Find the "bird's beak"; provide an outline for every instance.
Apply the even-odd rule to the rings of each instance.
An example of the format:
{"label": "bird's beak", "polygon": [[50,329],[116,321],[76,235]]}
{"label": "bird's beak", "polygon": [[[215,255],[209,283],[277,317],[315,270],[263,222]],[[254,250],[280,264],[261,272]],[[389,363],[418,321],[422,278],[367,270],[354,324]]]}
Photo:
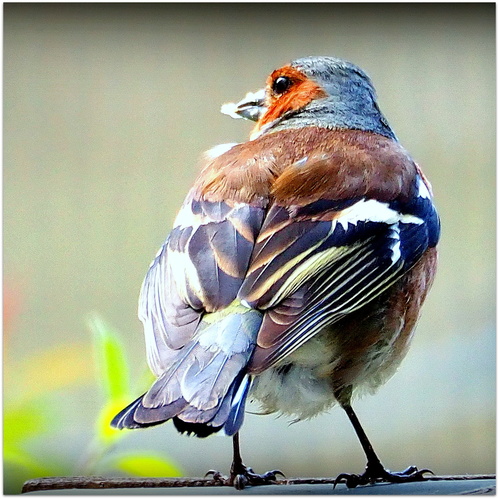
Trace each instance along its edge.
{"label": "bird's beak", "polygon": [[226,103],[222,105],[221,112],[237,119],[242,118],[253,121],[258,121],[267,109],[265,105],[265,89],[261,89],[256,92],[248,92],[244,98],[239,103]]}

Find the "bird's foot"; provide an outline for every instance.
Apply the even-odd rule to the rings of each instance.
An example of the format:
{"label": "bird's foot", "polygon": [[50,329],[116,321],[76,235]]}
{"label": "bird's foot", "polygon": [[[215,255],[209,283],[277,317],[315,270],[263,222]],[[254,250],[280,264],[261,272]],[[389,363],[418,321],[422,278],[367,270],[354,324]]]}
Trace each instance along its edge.
{"label": "bird's foot", "polygon": [[220,472],[216,470],[210,470],[208,471],[207,471],[204,477],[205,478],[212,476],[212,479],[217,482],[220,482],[221,485],[226,485],[226,481],[229,479]]}
{"label": "bird's foot", "polygon": [[335,480],[334,487],[339,483],[345,483],[348,488],[354,488],[360,485],[372,484],[381,482],[398,483],[402,483],[420,481],[424,481],[428,478],[423,475],[426,473],[434,474],[431,470],[427,469],[418,470],[418,468],[414,466],[409,466],[406,470],[399,472],[392,472],[384,468],[382,464],[379,462],[374,464],[368,463],[363,474],[348,474],[344,473],[339,475]]}
{"label": "bird's foot", "polygon": [[220,472],[213,470],[208,471],[205,476],[212,475],[214,480],[220,482],[221,485],[232,486],[238,490],[242,490],[247,486],[268,485],[276,483],[278,474],[284,477],[284,474],[278,470],[269,471],[263,474],[257,474],[252,469],[242,464],[235,467],[233,466],[229,477],[222,475]]}

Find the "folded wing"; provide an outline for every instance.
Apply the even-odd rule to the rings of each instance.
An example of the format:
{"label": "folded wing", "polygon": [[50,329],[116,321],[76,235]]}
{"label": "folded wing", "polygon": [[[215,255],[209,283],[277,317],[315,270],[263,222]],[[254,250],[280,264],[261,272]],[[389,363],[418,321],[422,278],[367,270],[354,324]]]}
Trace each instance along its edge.
{"label": "folded wing", "polygon": [[171,365],[172,351],[184,347],[196,332],[202,315],[224,309],[233,302],[244,279],[256,236],[262,223],[264,214],[263,208],[242,203],[231,205],[226,202],[213,202],[197,199],[190,194],[179,213],[172,231],[150,267],[143,284],[139,301],[139,317],[144,325],[149,366],[158,377]]}
{"label": "folded wing", "polygon": [[150,267],[143,284],[139,301],[139,316],[144,325],[148,362],[157,379],[149,391],[118,414],[111,423],[118,428],[134,428],[154,425],[172,418],[179,431],[195,432],[198,436],[205,436],[223,427],[228,434],[236,433],[242,423],[244,404],[251,382],[245,368],[254,349],[262,318],[261,312],[243,306],[235,299],[246,274],[255,240],[265,214],[262,207],[243,203],[215,202],[197,198],[192,193],[186,200],[175,222],[175,226]]}
{"label": "folded wing", "polygon": [[399,199],[383,202],[365,196],[341,201],[318,200],[305,205],[283,206],[276,203],[270,209],[256,243],[247,276],[238,296],[250,306],[266,311],[257,341],[257,347],[251,361],[250,372],[261,372],[285,358],[323,328],[365,305],[389,287],[417,262],[427,248],[437,243],[439,227],[438,216],[421,178],[416,175],[413,187],[414,196],[408,201]]}

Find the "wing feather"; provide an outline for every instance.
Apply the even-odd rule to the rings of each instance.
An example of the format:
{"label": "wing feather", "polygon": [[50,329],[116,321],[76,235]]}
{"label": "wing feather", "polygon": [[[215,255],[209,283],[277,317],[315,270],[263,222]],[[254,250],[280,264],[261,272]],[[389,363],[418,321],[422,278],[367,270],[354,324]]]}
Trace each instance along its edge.
{"label": "wing feather", "polygon": [[187,198],[175,221],[173,229],[151,265],[143,283],[139,300],[139,317],[144,325],[148,362],[152,370],[158,377],[169,368],[172,356],[171,351],[179,349],[188,343],[195,333],[203,314],[222,309],[234,301],[247,271],[255,239],[263,222],[264,208],[240,203],[231,204],[227,202],[197,199],[192,192]]}
{"label": "wing feather", "polygon": [[[327,204],[322,201],[299,207],[271,206],[272,218],[265,221],[262,231],[266,235],[258,237],[248,275],[239,294],[241,299],[266,312],[257,341],[257,347],[251,361],[250,372],[259,373],[284,359],[325,327],[363,306],[378,296],[400,278],[421,256],[429,244],[429,230],[425,214],[419,209],[418,216],[402,212],[386,203],[360,197],[355,203]],[[283,252],[277,252],[281,239]],[[286,222],[301,214],[293,223]],[[270,257],[269,247],[276,256]]]}

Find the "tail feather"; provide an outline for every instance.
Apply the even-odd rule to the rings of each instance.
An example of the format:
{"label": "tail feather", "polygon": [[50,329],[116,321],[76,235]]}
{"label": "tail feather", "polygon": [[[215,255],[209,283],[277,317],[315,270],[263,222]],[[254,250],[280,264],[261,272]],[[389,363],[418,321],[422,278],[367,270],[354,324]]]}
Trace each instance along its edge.
{"label": "tail feather", "polygon": [[255,347],[256,339],[262,320],[261,312],[246,308],[239,304],[219,312],[208,314],[203,318],[193,339],[177,352],[169,367],[157,379],[148,392],[120,412],[112,421],[112,425],[118,428],[139,428],[161,423],[172,418],[176,427],[181,432],[194,433],[199,436],[205,436],[224,428],[227,435],[232,435],[238,431],[243,422],[245,401],[251,384],[251,378],[245,374],[247,365]]}
{"label": "tail feather", "polygon": [[131,429],[143,428],[156,425],[161,423],[165,421],[165,419],[159,420],[157,419],[151,422],[139,422],[135,419],[135,415],[138,408],[140,408],[144,395],[142,395],[128,406],[118,413],[113,419],[110,424],[113,428],[122,429],[126,428]]}
{"label": "tail feather", "polygon": [[164,422],[173,417],[183,410],[188,404],[183,398],[179,398],[179,399],[165,406],[151,407],[144,406],[143,398],[136,409],[133,417],[136,422],[142,425],[147,425],[156,424],[159,422]]}
{"label": "tail feather", "polygon": [[228,436],[232,436],[240,430],[244,419],[245,403],[251,384],[251,378],[247,374],[243,379],[236,392],[231,404],[230,412],[224,426],[224,431]]}
{"label": "tail feather", "polygon": [[209,436],[216,432],[220,431],[221,427],[210,426],[206,424],[198,423],[187,423],[182,420],[178,417],[174,417],[172,420],[176,429],[181,433],[185,433],[189,435],[193,434],[200,438],[204,438]]}

